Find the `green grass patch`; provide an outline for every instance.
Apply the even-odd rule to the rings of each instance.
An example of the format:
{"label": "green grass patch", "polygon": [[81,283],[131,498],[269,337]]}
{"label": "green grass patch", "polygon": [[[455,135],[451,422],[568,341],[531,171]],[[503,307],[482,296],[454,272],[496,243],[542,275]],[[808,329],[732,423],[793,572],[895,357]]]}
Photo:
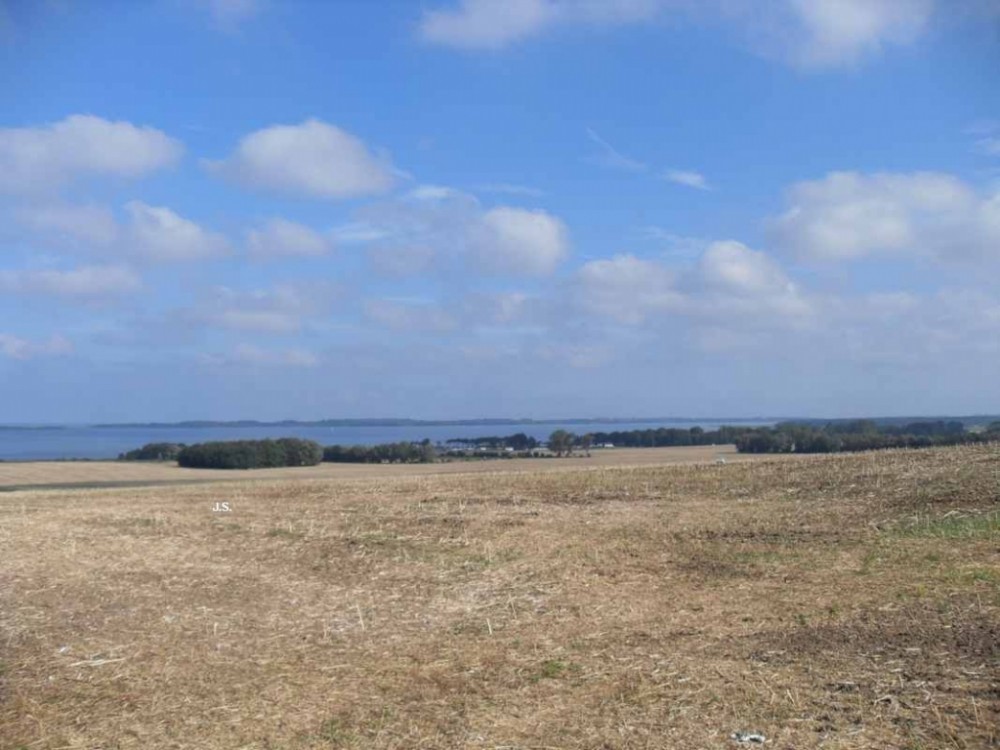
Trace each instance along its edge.
{"label": "green grass patch", "polygon": [[896,536],[907,537],[918,537],[956,539],[988,538],[1000,535],[1000,512],[994,512],[979,516],[967,516],[953,515],[937,518],[921,518],[915,521],[897,528],[893,532]]}

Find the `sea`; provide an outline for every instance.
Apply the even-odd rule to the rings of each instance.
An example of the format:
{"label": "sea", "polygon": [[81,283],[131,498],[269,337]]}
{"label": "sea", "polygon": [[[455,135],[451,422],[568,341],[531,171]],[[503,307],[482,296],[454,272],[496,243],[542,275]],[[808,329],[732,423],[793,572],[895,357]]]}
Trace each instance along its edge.
{"label": "sea", "polygon": [[696,426],[709,430],[725,424],[751,426],[765,425],[773,422],[744,420],[696,421],[629,422],[602,421],[598,423],[560,422],[539,422],[492,424],[463,423],[459,425],[429,424],[327,426],[284,424],[197,426],[150,425],[96,426],[77,425],[55,426],[0,426],[0,461],[99,459],[113,459],[125,452],[153,442],[192,443],[215,441],[295,437],[313,440],[323,445],[367,445],[428,439],[437,445],[451,439],[509,435],[521,432],[543,441],[555,430],[564,429],[575,433],[641,430],[668,427],[690,428]]}

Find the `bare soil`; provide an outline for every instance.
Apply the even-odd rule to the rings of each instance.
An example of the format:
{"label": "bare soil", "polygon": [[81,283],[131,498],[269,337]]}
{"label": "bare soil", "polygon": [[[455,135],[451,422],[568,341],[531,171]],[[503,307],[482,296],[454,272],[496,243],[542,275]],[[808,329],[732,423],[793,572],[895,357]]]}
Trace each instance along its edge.
{"label": "bare soil", "polygon": [[243,471],[180,468],[173,462],[71,461],[0,462],[0,490],[46,487],[73,486],[111,487],[117,485],[137,486],[218,481],[277,479],[347,479],[434,475],[455,473],[536,472],[610,466],[639,466],[712,461],[718,456],[728,460],[748,460],[753,457],[737,455],[734,445],[665,448],[600,449],[561,458],[532,458],[459,460],[432,464],[321,464],[317,466]]}
{"label": "bare soil", "polygon": [[[14,491],[0,496],[0,748],[289,748],[736,748],[733,731],[762,732],[772,748],[989,748],[1000,744],[1000,445],[659,466],[571,468],[568,461],[530,462],[530,471],[422,474],[431,467],[383,467],[384,475],[316,477],[138,488]],[[230,512],[213,512],[216,502],[229,502]]]}

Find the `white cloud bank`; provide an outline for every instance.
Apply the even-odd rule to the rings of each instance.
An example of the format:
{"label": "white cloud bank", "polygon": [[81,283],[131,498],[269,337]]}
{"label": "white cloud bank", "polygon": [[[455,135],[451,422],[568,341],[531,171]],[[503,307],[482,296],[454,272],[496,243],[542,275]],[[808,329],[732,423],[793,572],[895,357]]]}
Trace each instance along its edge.
{"label": "white cloud bank", "polygon": [[580,268],[572,281],[572,293],[576,304],[585,311],[625,325],[639,325],[656,316],[673,315],[701,321],[729,319],[743,325],[767,322],[784,327],[800,327],[811,320],[814,312],[813,304],[772,257],[734,241],[723,241],[710,244],[693,267],[671,267],[661,262],[625,255],[589,262]]}
{"label": "white cloud bank", "polygon": [[378,245],[368,252],[377,269],[389,275],[402,275],[409,271],[417,273],[434,268],[445,270],[456,260],[486,275],[539,277],[551,274],[570,254],[570,240],[568,230],[562,220],[545,211],[506,206],[485,209],[475,196],[453,189],[439,186],[419,186],[401,199],[368,207],[361,214],[362,223],[378,237]]}
{"label": "white cloud bank", "polygon": [[304,225],[281,218],[272,218],[259,227],[248,231],[246,238],[247,250],[251,257],[262,259],[272,259],[294,257],[321,257],[330,253],[333,247],[332,241],[327,237]]}
{"label": "white cloud bank", "polygon": [[151,206],[139,201],[132,201],[124,206],[130,220],[125,232],[124,241],[127,254],[146,260],[161,262],[178,262],[200,260],[222,257],[230,253],[230,244],[223,235],[205,229],[198,224],[182,217],[169,208]]}
{"label": "white cloud bank", "polygon": [[38,357],[57,356],[64,356],[72,353],[74,348],[71,342],[61,335],[54,335],[46,341],[36,342],[6,333],[0,333],[0,355],[14,360],[30,360]]}
{"label": "white cloud bank", "polygon": [[221,354],[214,353],[201,355],[199,360],[202,365],[213,367],[252,367],[285,368],[313,368],[320,363],[319,357],[312,352],[299,348],[275,349],[267,349],[251,344],[238,344],[230,352]]}
{"label": "white cloud bank", "polygon": [[956,177],[940,173],[878,173],[834,172],[819,180],[797,183],[788,192],[789,209],[770,224],[771,236],[778,248],[798,258],[826,261],[845,261],[880,255],[960,261],[1000,258],[1000,193],[982,193]]}
{"label": "white cloud bank", "polygon": [[100,302],[139,291],[142,285],[141,280],[135,272],[127,268],[118,266],[83,266],[68,270],[43,269],[39,270],[0,270],[0,292],[13,294],[54,296],[71,301]]}
{"label": "white cloud bank", "polygon": [[249,187],[320,199],[344,199],[385,193],[395,185],[399,176],[386,155],[372,152],[362,140],[336,126],[314,119],[310,119],[298,125],[276,125],[253,132],[241,139],[235,151],[227,160],[205,162],[208,169],[235,183]]}
{"label": "white cloud bank", "polygon": [[424,41],[465,50],[497,50],[566,25],[605,26],[649,22],[680,12],[693,18],[739,25],[763,53],[771,56],[777,48],[784,60],[801,67],[827,67],[854,64],[888,46],[908,44],[918,39],[927,27],[935,8],[935,0],[736,0],[529,0],[462,0],[425,11],[418,29]]}
{"label": "white cloud bank", "polygon": [[38,127],[0,129],[0,192],[29,193],[57,188],[76,178],[92,175],[134,178],[143,176],[176,163],[184,149],[179,142],[154,128],[137,126],[125,121],[109,121],[96,116],[76,114],[56,123]]}

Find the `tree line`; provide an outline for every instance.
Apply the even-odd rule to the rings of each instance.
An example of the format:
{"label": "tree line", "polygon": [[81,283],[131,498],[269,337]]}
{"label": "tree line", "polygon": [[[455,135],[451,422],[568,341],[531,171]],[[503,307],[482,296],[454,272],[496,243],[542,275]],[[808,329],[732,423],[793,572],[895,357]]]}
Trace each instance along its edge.
{"label": "tree line", "polygon": [[323,448],[314,441],[295,438],[225,441],[208,442],[184,446],[175,457],[180,466],[189,468],[246,469],[307,466],[319,464],[323,459]]}
{"label": "tree line", "polygon": [[[768,427],[723,426],[714,430],[699,428],[664,428],[575,434],[562,429],[552,432],[545,446],[557,456],[570,454],[575,450],[589,451],[592,445],[613,445],[617,447],[666,447],[735,444],[740,453],[825,453],[892,448],[916,448],[1000,440],[1000,421],[993,422],[980,431],[969,432],[961,421],[927,420],[901,425],[880,425],[870,419],[822,423],[787,422]],[[258,440],[218,441],[188,445],[173,443],[151,443],[119,455],[119,460],[140,461],[176,461],[182,467],[240,469],[317,465],[321,462],[348,463],[430,463],[438,459],[431,441],[390,443],[370,446],[322,446],[314,441],[295,438]],[[500,451],[508,447],[522,455],[532,455],[544,444],[522,432],[511,436],[452,439],[447,443],[481,446]]]}
{"label": "tree line", "polygon": [[971,432],[966,430],[962,422],[941,420],[916,422],[897,426],[881,426],[870,420],[858,420],[851,422],[840,422],[818,425],[799,423],[781,423],[770,428],[757,428],[740,436],[734,441],[739,452],[750,453],[832,453],[894,448],[920,448],[996,441],[1000,439],[1000,421],[991,423],[983,431]]}
{"label": "tree line", "polygon": [[322,455],[322,460],[326,462],[343,463],[430,463],[436,461],[436,452],[428,439],[419,443],[401,442],[368,446],[346,446],[334,445],[323,448]]}

